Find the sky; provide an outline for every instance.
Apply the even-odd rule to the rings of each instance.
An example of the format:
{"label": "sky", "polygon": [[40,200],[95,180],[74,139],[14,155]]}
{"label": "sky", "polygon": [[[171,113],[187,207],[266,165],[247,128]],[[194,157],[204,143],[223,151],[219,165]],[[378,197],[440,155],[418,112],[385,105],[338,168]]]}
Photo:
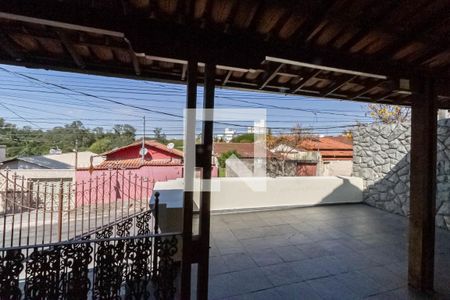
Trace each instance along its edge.
{"label": "sky", "polygon": [[[0,117],[11,123],[43,130],[67,124],[78,119],[88,128],[103,127],[108,130],[115,124],[129,124],[137,128],[137,137],[142,136],[144,131],[143,118],[146,117],[145,136],[151,136],[155,128],[161,128],[168,138],[180,138],[183,132],[183,111],[186,101],[186,86],[181,84],[172,84],[62,72],[3,65],[0,65]],[[308,97],[225,89],[218,86],[215,93],[215,108],[247,109],[243,114],[248,114],[250,109],[267,109],[267,126],[275,133],[286,133],[297,124],[315,134],[330,135],[338,135],[358,122],[365,123],[372,121],[367,115],[367,106],[363,103]],[[252,123],[242,121],[215,123],[214,133],[219,135],[227,127],[243,134]],[[198,108],[202,105],[202,87],[198,88]]]}

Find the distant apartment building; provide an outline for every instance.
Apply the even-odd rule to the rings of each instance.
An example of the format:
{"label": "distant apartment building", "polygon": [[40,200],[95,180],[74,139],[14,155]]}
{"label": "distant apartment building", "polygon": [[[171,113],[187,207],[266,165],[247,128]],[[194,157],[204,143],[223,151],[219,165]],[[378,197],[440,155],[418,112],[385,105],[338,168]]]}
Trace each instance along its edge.
{"label": "distant apartment building", "polygon": [[223,134],[217,134],[216,137],[217,140],[227,143],[231,142],[231,141],[236,135],[236,130],[228,129],[230,128],[225,128]]}

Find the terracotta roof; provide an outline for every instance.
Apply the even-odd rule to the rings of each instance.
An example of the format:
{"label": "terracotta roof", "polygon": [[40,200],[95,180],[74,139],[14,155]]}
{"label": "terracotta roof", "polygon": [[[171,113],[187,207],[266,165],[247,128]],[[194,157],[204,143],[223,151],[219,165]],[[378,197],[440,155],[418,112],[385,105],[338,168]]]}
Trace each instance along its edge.
{"label": "terracotta roof", "polygon": [[[230,151],[234,150],[239,154],[241,158],[254,158],[254,143],[216,143],[213,147],[213,153],[215,156],[219,156],[224,153]],[[266,150],[266,157],[269,157],[274,155],[270,152],[271,151]]]}
{"label": "terracotta roof", "polygon": [[353,145],[353,141],[352,138],[350,138],[346,136],[340,135],[342,136],[329,136],[325,138],[336,140],[334,141],[337,141],[345,144],[352,145]]}
{"label": "terracotta roof", "polygon": [[[145,140],[145,145],[159,149],[176,155],[182,158],[184,154],[183,152],[177,149],[171,149],[167,148],[167,146],[154,140],[147,140],[146,142]],[[137,141],[133,143],[125,146],[124,146],[105,152],[101,154],[103,156],[108,155],[127,148],[136,146],[142,144],[142,141]]]}
{"label": "terracotta roof", "polygon": [[303,148],[303,149],[312,151],[313,150],[317,151],[318,149],[321,150],[347,150],[352,152],[353,148],[352,144],[344,143],[338,140],[333,137],[319,137],[321,138],[316,138],[305,140],[300,143],[299,147]]}
{"label": "terracotta roof", "polygon": [[[143,163],[141,158],[134,158],[136,159],[111,160],[105,161],[98,165],[93,167],[96,169],[111,169],[109,168],[117,169],[115,168],[124,169],[137,169],[144,166],[182,166],[184,162],[180,159],[165,159],[145,160]],[[87,167],[83,169],[88,169]]]}
{"label": "terracotta roof", "polygon": [[[330,137],[326,137],[314,138],[307,140],[301,142],[299,147],[308,151],[319,151],[321,155],[323,160],[352,160],[353,156],[353,146],[351,142],[343,142],[341,137]],[[342,137],[346,139],[346,137]]]}

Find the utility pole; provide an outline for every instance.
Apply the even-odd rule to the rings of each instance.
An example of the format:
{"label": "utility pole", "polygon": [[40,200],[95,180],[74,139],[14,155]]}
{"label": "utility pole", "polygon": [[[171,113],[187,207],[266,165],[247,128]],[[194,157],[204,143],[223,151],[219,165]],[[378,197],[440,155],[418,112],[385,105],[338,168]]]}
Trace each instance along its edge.
{"label": "utility pole", "polygon": [[76,139],[75,142],[75,150],[74,148],[75,156],[75,160],[74,164],[75,172],[75,176],[74,181],[76,185],[76,175],[78,164],[78,139]]}
{"label": "utility pole", "polygon": [[144,115],[143,118],[143,130],[142,147],[141,152],[142,164],[144,163],[145,153],[145,140],[146,128],[145,130],[146,124],[146,120]]}

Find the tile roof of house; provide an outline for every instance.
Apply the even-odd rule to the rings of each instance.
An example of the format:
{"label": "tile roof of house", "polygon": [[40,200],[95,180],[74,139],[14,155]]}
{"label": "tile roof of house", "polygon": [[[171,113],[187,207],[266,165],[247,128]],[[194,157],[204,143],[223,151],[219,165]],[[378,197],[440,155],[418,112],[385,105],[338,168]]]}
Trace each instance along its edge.
{"label": "tile roof of house", "polygon": [[[33,164],[42,168],[51,169],[73,169],[75,166],[75,153],[71,152],[72,153],[53,154],[30,156],[16,157],[8,159],[2,162],[10,162],[16,160],[20,160],[28,163]],[[90,161],[91,157],[94,157],[94,165],[102,162],[104,158],[98,157],[95,153],[88,151],[83,151],[78,153],[78,167],[87,167],[90,165]]]}
{"label": "tile roof of house", "polygon": [[353,148],[352,144],[342,142],[334,137],[322,137],[318,138],[314,138],[305,140],[301,142],[299,146],[304,149],[307,150],[313,150],[317,151],[318,149],[321,150],[334,150],[349,151],[353,150]]}
{"label": "tile roof of house", "polygon": [[324,160],[351,160],[353,156],[353,145],[350,143],[341,141],[341,138],[335,137],[321,137],[307,140],[301,142],[300,147],[306,150],[313,151],[320,151],[321,155]]}
{"label": "tile roof of house", "polygon": [[[242,158],[254,158],[254,143],[215,143],[213,146],[213,155],[218,156],[226,152],[235,150],[240,156]],[[269,157],[274,155],[270,152],[271,151],[266,150],[266,156]]]}
{"label": "tile roof of house", "polygon": [[[182,158],[184,154],[183,151],[174,148],[170,149],[165,145],[154,140],[145,140],[145,145],[159,149],[176,155]],[[142,141],[137,141],[133,143],[125,146],[119,147],[101,154],[103,156],[108,155],[127,148],[136,146],[142,144]]]}
{"label": "tile roof of house", "polygon": [[101,164],[94,166],[94,169],[136,169],[140,168],[144,166],[183,166],[183,159],[164,159],[144,160],[143,162],[141,158],[133,158],[135,159],[111,160],[104,160]]}

